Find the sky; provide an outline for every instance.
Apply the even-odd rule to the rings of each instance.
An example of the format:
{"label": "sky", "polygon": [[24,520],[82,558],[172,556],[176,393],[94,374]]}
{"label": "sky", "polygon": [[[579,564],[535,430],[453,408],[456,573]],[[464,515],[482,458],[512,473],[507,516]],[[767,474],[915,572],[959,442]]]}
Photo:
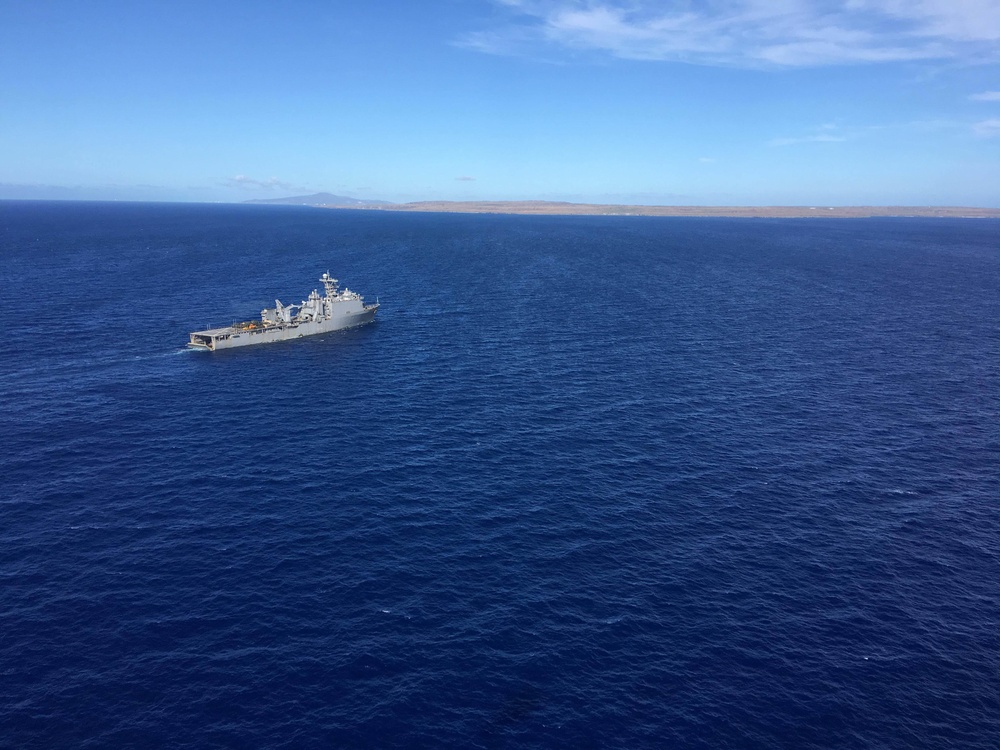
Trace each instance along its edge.
{"label": "sky", "polygon": [[1000,207],[1000,0],[338,0],[142,1],[0,0],[0,198],[196,201],[241,201],[321,192],[399,202],[422,200],[537,200],[674,205],[951,205]]}

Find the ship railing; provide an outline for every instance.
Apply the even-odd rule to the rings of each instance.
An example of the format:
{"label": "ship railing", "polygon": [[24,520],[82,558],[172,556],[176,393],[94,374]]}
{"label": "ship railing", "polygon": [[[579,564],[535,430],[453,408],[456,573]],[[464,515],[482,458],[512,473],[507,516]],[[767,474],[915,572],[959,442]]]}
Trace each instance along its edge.
{"label": "ship railing", "polygon": [[213,324],[207,324],[201,331],[231,329],[236,333],[251,333],[269,330],[278,329],[292,325],[288,323],[267,324],[257,321],[240,321],[236,322]]}

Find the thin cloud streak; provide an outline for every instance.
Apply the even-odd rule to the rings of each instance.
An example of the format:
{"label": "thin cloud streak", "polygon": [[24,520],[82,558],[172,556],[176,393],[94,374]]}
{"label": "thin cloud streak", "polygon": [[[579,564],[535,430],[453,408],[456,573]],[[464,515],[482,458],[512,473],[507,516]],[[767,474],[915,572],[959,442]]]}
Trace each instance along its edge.
{"label": "thin cloud streak", "polygon": [[278,189],[283,190],[306,190],[307,188],[298,187],[291,183],[279,179],[273,176],[264,180],[257,179],[241,174],[239,174],[227,179],[223,184],[228,187],[233,187],[270,190]]}
{"label": "thin cloud streak", "polygon": [[977,94],[970,95],[969,99],[974,101],[991,102],[1000,102],[1000,91],[988,91]]}
{"label": "thin cloud streak", "polygon": [[975,123],[972,128],[975,135],[986,138],[1000,137],[1000,119],[994,118]]}
{"label": "thin cloud streak", "polygon": [[992,0],[888,0],[721,0],[711,3],[689,2],[677,10],[664,10],[663,4],[652,0],[585,2],[578,0],[494,0],[509,12],[512,21],[505,27],[468,34],[458,44],[492,54],[537,56],[539,48],[555,48],[570,52],[596,52],[627,59],[748,67],[799,67],[937,59],[973,61],[997,60],[1000,37],[1000,5]]}
{"label": "thin cloud streak", "polygon": [[825,143],[844,142],[848,138],[841,136],[837,136],[826,134],[817,134],[800,137],[776,138],[768,142],[768,146],[777,147],[809,143]]}

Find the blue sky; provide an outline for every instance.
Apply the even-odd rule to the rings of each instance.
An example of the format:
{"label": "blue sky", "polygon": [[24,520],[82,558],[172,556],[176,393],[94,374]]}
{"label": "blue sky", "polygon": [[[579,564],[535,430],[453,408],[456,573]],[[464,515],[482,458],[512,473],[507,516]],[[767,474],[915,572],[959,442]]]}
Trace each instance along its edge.
{"label": "blue sky", "polygon": [[0,0],[0,198],[48,198],[232,201],[324,191],[364,198],[407,200],[538,199],[651,204],[764,205],[930,204],[1000,206],[1000,2],[996,0],[521,0],[188,2]]}

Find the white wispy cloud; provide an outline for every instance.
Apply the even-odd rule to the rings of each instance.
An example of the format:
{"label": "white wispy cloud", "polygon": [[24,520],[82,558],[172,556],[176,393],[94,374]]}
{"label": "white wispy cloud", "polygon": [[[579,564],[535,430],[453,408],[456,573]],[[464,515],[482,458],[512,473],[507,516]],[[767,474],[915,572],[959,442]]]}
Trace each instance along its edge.
{"label": "white wispy cloud", "polygon": [[229,187],[236,187],[256,189],[262,189],[301,190],[306,189],[298,187],[293,184],[272,176],[263,180],[250,177],[242,174],[239,174],[227,179],[224,184]]}
{"label": "white wispy cloud", "polygon": [[469,182],[474,181],[477,179],[475,177],[469,176],[459,176],[454,179],[457,181],[462,181]]}
{"label": "white wispy cloud", "polygon": [[848,139],[844,136],[837,136],[826,133],[815,134],[797,137],[774,138],[768,142],[769,146],[777,147],[808,143],[824,143],[843,142]]}
{"label": "white wispy cloud", "polygon": [[780,147],[814,143],[835,143],[873,138],[893,138],[906,133],[942,134],[947,133],[968,135],[970,133],[978,137],[989,138],[1000,136],[1000,117],[975,122],[965,119],[929,119],[904,121],[843,127],[836,123],[823,124],[800,136],[771,138],[766,144],[771,147]]}
{"label": "white wispy cloud", "polygon": [[493,0],[510,14],[506,26],[472,33],[459,40],[463,46],[495,54],[537,54],[540,49],[603,53],[626,59],[677,61],[699,64],[790,67],[932,59],[1000,60],[1000,4],[994,0],[690,0],[668,4],[655,0]]}
{"label": "white wispy cloud", "polygon": [[972,127],[973,131],[977,136],[984,137],[1000,137],[1000,119],[994,118],[975,123]]}
{"label": "white wispy cloud", "polygon": [[996,102],[1000,102],[1000,91],[989,91],[971,95],[968,98],[974,101]]}

